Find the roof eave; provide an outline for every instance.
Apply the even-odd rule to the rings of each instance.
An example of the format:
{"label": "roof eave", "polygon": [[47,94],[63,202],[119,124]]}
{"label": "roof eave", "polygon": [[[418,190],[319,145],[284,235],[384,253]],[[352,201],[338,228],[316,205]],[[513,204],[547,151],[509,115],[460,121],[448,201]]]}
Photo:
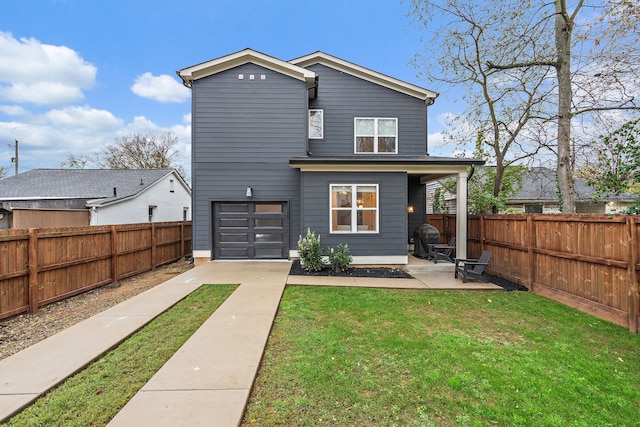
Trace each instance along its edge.
{"label": "roof eave", "polygon": [[241,51],[189,67],[183,69],[176,72],[182,80],[184,85],[190,88],[194,80],[196,80],[228,70],[247,63],[252,63],[305,82],[309,88],[315,84],[316,73],[310,70],[247,48]]}
{"label": "roof eave", "polygon": [[432,105],[439,94],[436,92],[420,87],[355,64],[327,54],[323,52],[319,51],[314,53],[290,60],[289,63],[305,68],[311,65],[318,64],[324,65],[363,79],[414,97],[423,100],[428,105]]}

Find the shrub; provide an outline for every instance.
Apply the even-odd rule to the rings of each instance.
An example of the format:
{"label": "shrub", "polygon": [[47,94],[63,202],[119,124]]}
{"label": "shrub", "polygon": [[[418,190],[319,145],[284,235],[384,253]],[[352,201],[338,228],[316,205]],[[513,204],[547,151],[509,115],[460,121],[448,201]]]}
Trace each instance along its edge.
{"label": "shrub", "polygon": [[345,270],[349,266],[352,261],[352,257],[349,249],[347,244],[339,244],[337,247],[337,251],[329,247],[328,254],[329,261],[332,267],[335,272],[340,272]]}
{"label": "shrub", "polygon": [[320,243],[320,235],[316,236],[316,234],[308,229],[307,235],[303,238],[301,235],[298,241],[297,248],[300,258],[300,262],[303,269],[309,272],[318,271],[322,270],[325,264],[323,258],[322,249]]}

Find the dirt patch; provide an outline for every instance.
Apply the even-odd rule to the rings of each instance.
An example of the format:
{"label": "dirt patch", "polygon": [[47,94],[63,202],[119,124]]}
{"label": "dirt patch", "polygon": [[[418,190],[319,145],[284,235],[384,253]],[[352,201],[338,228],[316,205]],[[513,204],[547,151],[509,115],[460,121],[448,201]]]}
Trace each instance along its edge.
{"label": "dirt patch", "polygon": [[59,332],[109,308],[172,278],[192,268],[190,260],[183,259],[176,262],[142,274],[121,281],[115,284],[109,284],[62,301],[40,308],[35,315],[23,314],[6,319],[0,320],[0,360],[18,352],[25,348]]}

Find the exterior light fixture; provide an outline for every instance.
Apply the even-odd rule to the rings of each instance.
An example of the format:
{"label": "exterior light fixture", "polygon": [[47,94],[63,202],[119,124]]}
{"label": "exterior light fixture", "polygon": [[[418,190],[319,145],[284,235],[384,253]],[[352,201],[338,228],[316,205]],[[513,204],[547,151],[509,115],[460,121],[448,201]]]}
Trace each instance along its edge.
{"label": "exterior light fixture", "polygon": [[414,213],[414,206],[411,204],[409,204],[407,208],[407,212],[410,213]]}
{"label": "exterior light fixture", "polygon": [[246,192],[246,197],[252,197],[253,193],[252,195],[252,187],[247,187]]}

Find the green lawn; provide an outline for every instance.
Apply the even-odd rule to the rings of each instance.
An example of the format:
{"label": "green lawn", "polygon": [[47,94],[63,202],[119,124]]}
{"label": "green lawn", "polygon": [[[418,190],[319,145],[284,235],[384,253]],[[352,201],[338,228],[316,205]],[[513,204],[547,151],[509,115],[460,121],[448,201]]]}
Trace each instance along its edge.
{"label": "green lawn", "polygon": [[7,426],[105,426],[135,394],[162,366],[237,287],[236,285],[202,286],[164,313],[159,316],[116,348],[38,400],[32,405],[8,421]]}
{"label": "green lawn", "polygon": [[318,425],[363,426],[640,426],[640,336],[630,334],[627,330],[536,295],[520,292],[415,291],[336,288],[290,287],[286,290],[244,421],[245,425],[268,426],[314,426]]}

